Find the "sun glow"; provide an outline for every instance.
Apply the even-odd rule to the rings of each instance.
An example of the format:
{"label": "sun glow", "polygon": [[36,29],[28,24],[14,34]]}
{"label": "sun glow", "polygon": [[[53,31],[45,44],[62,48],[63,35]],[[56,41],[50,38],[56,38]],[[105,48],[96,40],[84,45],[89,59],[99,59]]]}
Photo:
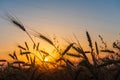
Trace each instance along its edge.
{"label": "sun glow", "polygon": [[49,61],[48,58],[45,58],[44,61],[47,61],[45,62]]}

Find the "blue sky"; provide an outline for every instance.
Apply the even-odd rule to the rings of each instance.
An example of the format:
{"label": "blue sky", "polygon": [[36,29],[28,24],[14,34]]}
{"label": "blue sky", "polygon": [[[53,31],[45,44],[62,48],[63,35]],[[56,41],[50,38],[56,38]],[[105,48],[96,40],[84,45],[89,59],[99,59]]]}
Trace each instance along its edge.
{"label": "blue sky", "polygon": [[100,34],[104,37],[106,41],[111,41],[111,42],[117,39],[119,39],[120,21],[120,0],[0,0],[0,54],[2,53],[6,53],[12,50],[13,49],[17,49],[14,47],[18,45],[16,44],[22,43],[25,41],[29,41],[29,40],[25,33],[20,30],[6,20],[3,19],[4,15],[5,12],[9,12],[14,15],[12,16],[17,16],[25,25],[42,33],[45,33],[51,35],[55,34],[56,35],[60,37],[66,37],[68,38],[73,36],[73,33],[75,33],[80,39],[85,38],[85,31],[88,30],[91,34],[93,38],[93,39],[97,40],[99,34]]}

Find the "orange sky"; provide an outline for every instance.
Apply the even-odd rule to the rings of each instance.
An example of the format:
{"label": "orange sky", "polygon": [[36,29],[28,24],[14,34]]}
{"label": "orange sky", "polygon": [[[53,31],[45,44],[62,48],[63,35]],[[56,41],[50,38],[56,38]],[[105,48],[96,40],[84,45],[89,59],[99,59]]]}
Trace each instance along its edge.
{"label": "orange sky", "polygon": [[10,52],[12,52],[17,49],[17,45],[20,44],[22,44],[23,45],[25,41],[26,41],[31,44],[31,42],[27,35],[26,34],[8,21],[2,18],[6,16],[4,14],[6,11],[11,13],[13,16],[17,16],[19,20],[23,22],[28,30],[28,28],[30,28],[34,29],[37,31],[46,35],[49,35],[51,38],[52,39],[54,34],[55,35],[59,38],[57,39],[60,40],[62,45],[66,45],[65,44],[61,42],[65,42],[63,39],[64,38],[67,40],[74,40],[73,33],[77,36],[81,43],[84,47],[87,45],[87,39],[85,33],[85,32],[87,29],[90,33],[94,41],[99,41],[98,35],[101,34],[106,42],[109,44],[114,41],[114,40],[119,39],[120,21],[120,10],[119,1],[113,1],[109,0],[103,1],[105,0],[95,1],[88,1],[90,0],[84,1],[76,1],[78,0],[73,1],[69,1],[69,2],[64,0],[56,1],[42,1],[44,0],[36,1],[27,1],[22,0],[18,1],[18,0],[13,1],[5,0],[1,0],[0,3],[0,56],[1,54],[0,58],[2,58],[8,54]]}

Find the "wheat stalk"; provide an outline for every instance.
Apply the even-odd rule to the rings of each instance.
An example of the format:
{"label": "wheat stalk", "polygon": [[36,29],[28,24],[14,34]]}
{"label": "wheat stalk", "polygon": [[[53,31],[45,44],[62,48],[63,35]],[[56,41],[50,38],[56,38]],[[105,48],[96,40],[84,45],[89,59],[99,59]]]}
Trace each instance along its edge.
{"label": "wheat stalk", "polygon": [[9,21],[15,25],[17,27],[26,33],[34,44],[36,43],[34,41],[28,32],[23,24],[16,18],[15,18],[12,16],[8,14],[6,16],[8,17]]}

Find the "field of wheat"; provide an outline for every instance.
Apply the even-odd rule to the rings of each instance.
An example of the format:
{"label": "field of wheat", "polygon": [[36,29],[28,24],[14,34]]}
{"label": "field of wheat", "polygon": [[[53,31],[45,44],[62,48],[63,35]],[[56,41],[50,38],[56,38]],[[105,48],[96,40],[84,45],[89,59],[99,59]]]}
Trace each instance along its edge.
{"label": "field of wheat", "polygon": [[[100,41],[101,39],[102,49],[98,44],[96,40],[94,43],[88,31],[85,32],[86,36],[86,40],[89,47],[89,51],[84,50],[81,44],[76,36],[74,34],[74,37],[76,41],[71,42],[66,40],[67,46],[61,49],[54,42],[46,36],[40,33],[33,30],[33,32],[36,34],[30,34],[24,25],[20,22],[15,17],[8,15],[7,17],[9,21],[21,30],[26,33],[32,42],[33,44],[33,46],[29,46],[29,42],[28,44],[26,40],[24,43],[24,45],[19,45],[17,46],[20,51],[18,52],[14,51],[13,53],[8,54],[12,61],[7,61],[9,60],[5,59],[0,60],[0,80],[119,80],[120,78],[120,41],[118,40],[112,43],[112,49],[110,49],[108,48],[106,43],[102,37],[100,34],[99,36]],[[36,38],[44,40],[46,42],[54,48],[55,54],[58,56],[56,57],[47,52],[47,50],[43,50],[39,47],[41,46],[39,42],[37,43],[33,40],[35,39],[31,37],[33,36],[37,37]],[[74,63],[73,60],[77,58],[77,59],[81,59],[76,63]],[[101,54],[105,54],[108,56],[104,57],[100,57]],[[88,56],[88,53],[92,59],[90,60]],[[24,60],[23,60],[19,58],[20,56],[24,58]],[[50,61],[48,58],[48,57],[53,59]],[[72,60],[70,59],[71,57],[72,59]]]}

